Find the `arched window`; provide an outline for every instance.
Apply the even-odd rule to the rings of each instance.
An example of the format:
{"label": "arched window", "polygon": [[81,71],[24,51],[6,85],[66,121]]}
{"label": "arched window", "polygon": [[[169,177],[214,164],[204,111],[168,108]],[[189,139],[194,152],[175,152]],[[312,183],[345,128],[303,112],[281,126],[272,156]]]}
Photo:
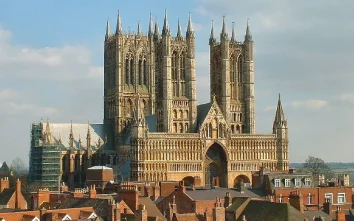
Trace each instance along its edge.
{"label": "arched window", "polygon": [[148,83],[148,75],[147,66],[146,59],[144,59],[143,62],[143,66],[144,80],[144,85],[146,85],[147,87]]}
{"label": "arched window", "polygon": [[177,111],[175,110],[173,110],[173,113],[174,119],[177,119]]}
{"label": "arched window", "polygon": [[134,84],[135,83],[134,68],[134,60],[132,57],[130,60],[130,84]]}
{"label": "arched window", "polygon": [[187,132],[188,130],[188,123],[185,123],[185,126],[184,131]]}
{"label": "arched window", "polygon": [[235,129],[234,125],[231,125],[231,131],[233,135],[235,133]]}
{"label": "arched window", "polygon": [[179,110],[179,118],[182,119],[183,119],[183,111],[181,110]]}
{"label": "arched window", "polygon": [[129,63],[129,59],[130,58],[126,57],[125,62],[125,79],[126,83],[125,81],[126,84],[130,84],[130,78]]}
{"label": "arched window", "polygon": [[179,133],[183,133],[183,124],[181,122],[179,125]]}
{"label": "arched window", "polygon": [[185,63],[186,63],[185,61],[186,57],[185,59],[185,54],[186,53],[182,52],[180,57],[179,59],[180,63],[179,67],[180,71],[180,78],[181,82],[180,80],[181,86],[181,95],[183,96],[187,96],[186,83],[186,72]]}
{"label": "arched window", "polygon": [[240,113],[239,116],[239,121],[242,122],[242,113]]}
{"label": "arched window", "polygon": [[238,124],[236,127],[236,132],[239,133],[240,133],[240,126]]}
{"label": "arched window", "polygon": [[177,133],[177,124],[175,122],[173,125],[173,129],[174,133]]}
{"label": "arched window", "polygon": [[188,117],[188,110],[185,110],[185,119],[188,119],[189,115]]}

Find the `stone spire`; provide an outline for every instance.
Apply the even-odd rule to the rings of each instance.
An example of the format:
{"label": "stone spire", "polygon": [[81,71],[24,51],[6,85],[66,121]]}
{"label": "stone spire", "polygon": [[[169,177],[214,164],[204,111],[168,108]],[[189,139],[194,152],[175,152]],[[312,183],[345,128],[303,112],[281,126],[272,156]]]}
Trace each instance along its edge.
{"label": "stone spire", "polygon": [[214,26],[213,21],[212,19],[211,28],[210,36],[209,40],[209,44],[213,44],[217,41],[216,40],[214,33]]}
{"label": "stone spire", "polygon": [[78,147],[79,151],[81,149],[82,145],[81,137],[79,133]]}
{"label": "stone spire", "polygon": [[117,22],[116,29],[116,34],[122,34],[122,27],[120,15],[120,11],[118,10]]}
{"label": "stone spire", "polygon": [[189,12],[189,17],[188,24],[187,28],[186,35],[187,38],[194,37],[195,37],[194,32],[195,34],[192,23],[191,15]]}
{"label": "stone spire", "polygon": [[245,41],[252,41],[252,37],[249,25],[249,19],[247,19],[247,25],[246,30]]}
{"label": "stone spire", "polygon": [[170,30],[168,22],[167,14],[167,10],[165,10],[164,24],[163,26],[162,35],[170,35]]}
{"label": "stone spire", "polygon": [[86,143],[87,151],[90,152],[91,148],[91,138],[90,125],[88,121],[88,127],[86,141],[88,142]]}
{"label": "stone spire", "polygon": [[160,38],[160,34],[159,27],[157,19],[156,20],[155,25],[154,36],[154,40],[158,40]]}
{"label": "stone spire", "polygon": [[150,38],[153,36],[154,32],[153,27],[152,15],[150,12],[149,30],[148,35]]}
{"label": "stone spire", "polygon": [[226,28],[225,16],[223,16],[223,20],[222,29],[221,33],[220,38],[226,40],[228,39],[228,36]]}
{"label": "stone spire", "polygon": [[69,143],[71,150],[73,148],[74,142],[73,129],[72,120],[71,123],[71,127],[69,137]]}
{"label": "stone spire", "polygon": [[105,39],[107,40],[110,36],[110,26],[109,17],[107,20],[106,32]]}
{"label": "stone spire", "polygon": [[137,30],[137,34],[140,35],[141,34],[140,21],[138,23]]}
{"label": "stone spire", "polygon": [[235,33],[234,26],[234,22],[232,22],[232,33],[231,42],[236,42]]}
{"label": "stone spire", "polygon": [[277,106],[276,113],[274,121],[273,128],[277,126],[285,126],[286,128],[287,124],[286,126],[287,121],[285,117],[281,101],[280,94],[279,92],[278,98],[278,102]]}
{"label": "stone spire", "polygon": [[177,38],[180,38],[181,40],[182,36],[182,32],[180,24],[180,20],[178,18],[178,25]]}

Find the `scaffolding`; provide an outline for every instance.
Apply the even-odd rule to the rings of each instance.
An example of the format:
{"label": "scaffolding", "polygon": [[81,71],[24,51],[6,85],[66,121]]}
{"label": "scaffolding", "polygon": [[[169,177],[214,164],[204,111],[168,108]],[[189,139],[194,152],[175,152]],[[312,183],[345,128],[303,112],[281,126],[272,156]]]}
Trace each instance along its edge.
{"label": "scaffolding", "polygon": [[42,144],[42,133],[43,127],[42,123],[38,124],[32,124],[31,137],[30,162],[29,178],[31,182],[35,182],[40,184],[42,188],[47,188],[50,190],[58,190],[58,186],[59,184],[58,180],[60,176],[60,168],[61,156],[59,146],[56,144]]}

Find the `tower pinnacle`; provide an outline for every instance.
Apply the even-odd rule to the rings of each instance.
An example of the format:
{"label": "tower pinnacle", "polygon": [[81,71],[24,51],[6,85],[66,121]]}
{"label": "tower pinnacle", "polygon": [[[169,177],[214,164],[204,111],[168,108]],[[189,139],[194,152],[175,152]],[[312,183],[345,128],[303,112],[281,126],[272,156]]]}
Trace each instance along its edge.
{"label": "tower pinnacle", "polygon": [[140,20],[138,23],[137,30],[137,34],[140,35],[141,33],[140,24]]}
{"label": "tower pinnacle", "polygon": [[150,12],[149,30],[148,35],[150,38],[153,36],[154,32],[153,27],[152,15]]}
{"label": "tower pinnacle", "polygon": [[178,25],[177,38],[182,38],[182,32],[180,24],[180,20],[178,18]]}
{"label": "tower pinnacle", "polygon": [[281,124],[286,124],[286,120],[283,109],[280,96],[280,94],[279,92],[278,98],[278,102],[276,112],[274,123],[274,126]]}
{"label": "tower pinnacle", "polygon": [[216,39],[214,35],[214,28],[213,21],[212,19],[211,28],[210,36],[209,40],[209,44],[214,44],[216,41]]}
{"label": "tower pinnacle", "polygon": [[154,40],[158,40],[160,37],[160,33],[157,18],[155,24],[154,36]]}
{"label": "tower pinnacle", "polygon": [[109,17],[107,20],[106,32],[105,39],[107,40],[110,36],[110,26]]}
{"label": "tower pinnacle", "polygon": [[122,27],[120,15],[120,11],[118,10],[117,22],[116,29],[116,34],[122,34]]}
{"label": "tower pinnacle", "polygon": [[170,35],[170,30],[168,22],[167,14],[167,10],[165,10],[164,24],[163,26],[162,35]]}
{"label": "tower pinnacle", "polygon": [[194,37],[194,32],[195,34],[192,23],[191,15],[189,12],[189,16],[187,29],[186,36],[187,38],[192,37]]}
{"label": "tower pinnacle", "polygon": [[232,22],[232,33],[231,42],[235,42],[236,41],[234,27],[234,22]]}
{"label": "tower pinnacle", "polygon": [[245,37],[245,41],[252,41],[252,37],[249,25],[249,17],[247,20],[246,34]]}
{"label": "tower pinnacle", "polygon": [[223,18],[222,31],[220,37],[220,38],[226,40],[228,39],[228,35],[226,30],[226,26],[225,17],[224,15]]}

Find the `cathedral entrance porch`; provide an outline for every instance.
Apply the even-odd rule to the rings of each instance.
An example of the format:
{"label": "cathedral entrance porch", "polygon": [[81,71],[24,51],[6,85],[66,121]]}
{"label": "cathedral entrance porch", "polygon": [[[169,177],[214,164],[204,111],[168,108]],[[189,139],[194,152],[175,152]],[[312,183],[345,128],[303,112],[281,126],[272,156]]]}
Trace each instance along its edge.
{"label": "cathedral entrance porch", "polygon": [[204,172],[205,186],[208,187],[217,186],[222,187],[226,187],[228,186],[227,181],[227,159],[226,154],[223,148],[217,143],[215,143],[211,145],[206,153],[204,164]]}

